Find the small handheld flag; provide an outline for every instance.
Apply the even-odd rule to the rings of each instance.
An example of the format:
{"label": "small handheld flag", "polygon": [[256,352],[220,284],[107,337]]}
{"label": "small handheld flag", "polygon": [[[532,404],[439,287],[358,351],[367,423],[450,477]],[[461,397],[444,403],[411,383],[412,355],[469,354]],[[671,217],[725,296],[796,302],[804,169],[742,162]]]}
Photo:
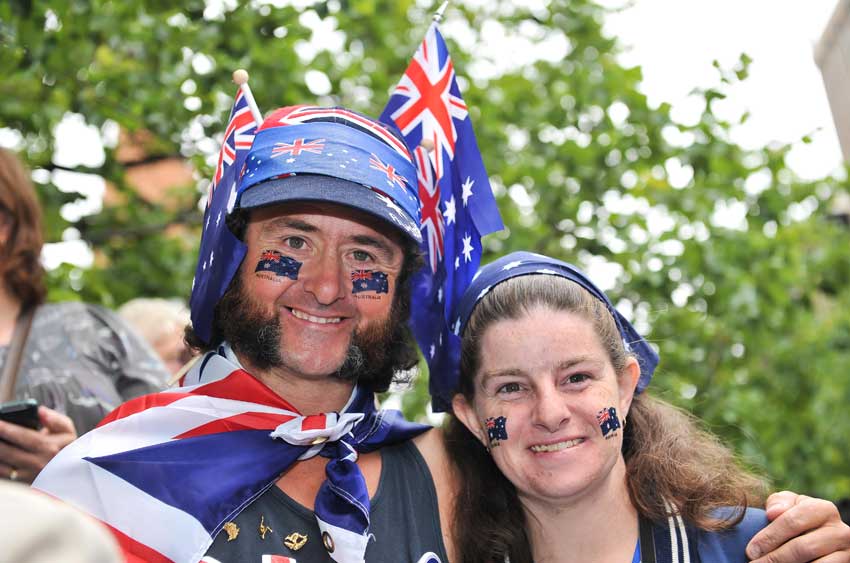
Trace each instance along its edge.
{"label": "small handheld flag", "polygon": [[432,405],[435,411],[446,410],[450,404],[454,377],[442,377],[455,371],[459,363],[460,339],[449,323],[456,305],[478,268],[482,252],[480,237],[503,228],[501,219],[475,137],[468,110],[461,96],[448,50],[435,21],[429,28],[423,41],[381,115],[380,120],[397,125],[410,146],[418,148],[414,153],[417,163],[421,210],[422,250],[427,255],[426,266],[413,277],[411,328],[429,366]]}
{"label": "small handheld flag", "polygon": [[202,237],[190,301],[191,318],[194,332],[208,344],[212,334],[213,311],[245,255],[246,247],[226,226],[226,216],[235,203],[238,180],[245,159],[253,142],[260,115],[247,84],[247,72],[235,71],[234,80],[243,80],[236,95],[224,136],[214,177],[211,183],[204,218]]}

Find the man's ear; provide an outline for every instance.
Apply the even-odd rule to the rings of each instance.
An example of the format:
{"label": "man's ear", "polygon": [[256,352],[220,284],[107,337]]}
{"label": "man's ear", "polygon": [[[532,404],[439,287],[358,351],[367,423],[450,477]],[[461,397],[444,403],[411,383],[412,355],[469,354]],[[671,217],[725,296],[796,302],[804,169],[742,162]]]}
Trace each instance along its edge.
{"label": "man's ear", "polygon": [[461,393],[454,395],[452,402],[453,411],[456,416],[461,422],[485,447],[488,446],[487,438],[484,434],[483,427],[479,418],[473,407]]}
{"label": "man's ear", "polygon": [[640,367],[638,362],[634,357],[630,357],[622,373],[618,379],[619,395],[620,397],[619,406],[621,417],[625,417],[629,411],[634,395],[635,389],[640,377]]}

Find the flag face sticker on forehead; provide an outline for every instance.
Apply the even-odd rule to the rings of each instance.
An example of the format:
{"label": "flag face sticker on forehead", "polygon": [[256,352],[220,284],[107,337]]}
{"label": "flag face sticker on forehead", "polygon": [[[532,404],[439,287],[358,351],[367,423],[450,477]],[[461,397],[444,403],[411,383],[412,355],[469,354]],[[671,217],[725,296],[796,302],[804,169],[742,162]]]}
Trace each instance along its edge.
{"label": "flag face sticker on forehead", "polygon": [[381,120],[398,126],[410,146],[415,147],[414,156],[417,166],[418,193],[421,207],[422,250],[426,256],[426,266],[412,277],[411,328],[428,364],[432,405],[437,412],[448,409],[454,389],[452,378],[443,376],[452,372],[459,361],[460,341],[451,328],[452,312],[480,264],[482,236],[503,228],[499,213],[476,141],[467,107],[461,96],[451,59],[436,23],[431,26],[381,116]]}

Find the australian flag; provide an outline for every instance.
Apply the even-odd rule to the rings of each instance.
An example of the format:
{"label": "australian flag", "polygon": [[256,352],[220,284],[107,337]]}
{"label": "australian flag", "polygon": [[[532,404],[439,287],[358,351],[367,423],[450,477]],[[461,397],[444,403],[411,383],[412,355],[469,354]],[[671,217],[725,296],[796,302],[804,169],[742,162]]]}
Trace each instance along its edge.
{"label": "australian flag", "polygon": [[432,405],[435,411],[447,411],[455,385],[460,352],[459,323],[455,321],[455,307],[479,266],[482,251],[480,237],[501,229],[503,225],[475,137],[467,106],[462,99],[449,53],[435,22],[430,28],[379,119],[398,126],[410,147],[417,147],[414,153],[417,163],[423,240],[422,249],[427,256],[426,265],[413,279],[411,327],[429,366]]}
{"label": "australian flag", "polygon": [[597,415],[597,421],[602,431],[603,436],[607,436],[611,432],[620,428],[620,422],[617,416],[616,410],[613,406],[608,408],[605,408],[599,411]]}
{"label": "australian flag", "polygon": [[491,447],[497,445],[502,440],[506,440],[508,437],[506,429],[506,419],[504,416],[494,417],[487,418],[485,424],[488,434],[488,436]]}
{"label": "australian flag", "polygon": [[237,183],[246,156],[252,144],[257,125],[241,87],[237,93],[224,136],[215,173],[208,196],[200,248],[190,301],[191,319],[196,334],[208,343],[212,335],[212,318],[214,307],[223,294],[245,255],[246,246],[234,236],[226,225],[226,216],[235,203]]}
{"label": "australian flag", "polygon": [[388,281],[387,274],[379,271],[365,270],[359,270],[351,272],[352,289],[352,293],[355,294],[367,291],[373,291],[377,293],[388,293]]}
{"label": "australian flag", "polygon": [[255,269],[255,272],[266,271],[273,273],[279,276],[297,280],[299,271],[302,263],[290,257],[282,255],[279,251],[270,250],[263,253],[260,261]]}

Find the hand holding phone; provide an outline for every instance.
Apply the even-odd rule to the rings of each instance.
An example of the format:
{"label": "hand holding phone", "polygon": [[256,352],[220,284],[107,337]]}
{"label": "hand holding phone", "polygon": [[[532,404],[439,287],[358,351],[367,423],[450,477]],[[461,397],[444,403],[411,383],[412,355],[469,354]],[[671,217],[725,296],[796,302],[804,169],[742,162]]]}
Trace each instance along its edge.
{"label": "hand holding phone", "polygon": [[41,422],[38,413],[38,402],[33,399],[24,399],[26,400],[13,401],[0,404],[0,420],[35,430],[41,429]]}
{"label": "hand holding phone", "polygon": [[11,478],[29,484],[49,461],[63,448],[77,437],[73,421],[66,415],[44,406],[38,406],[37,401],[20,401],[0,405],[0,417],[4,422],[0,427],[0,478]]}

